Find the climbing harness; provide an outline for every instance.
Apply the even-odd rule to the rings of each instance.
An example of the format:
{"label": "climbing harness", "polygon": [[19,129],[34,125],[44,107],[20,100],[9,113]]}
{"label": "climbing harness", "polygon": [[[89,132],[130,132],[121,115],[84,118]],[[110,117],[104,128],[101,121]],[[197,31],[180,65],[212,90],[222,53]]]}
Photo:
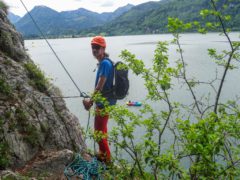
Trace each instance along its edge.
{"label": "climbing harness", "polygon": [[[80,94],[81,95],[77,97],[89,98],[89,96],[85,93],[81,91],[79,87],[78,87],[76,83],[66,68],[62,62],[53,48],[47,39],[44,34],[41,30],[36,22],[29,11],[28,10],[23,1],[21,0],[20,1],[30,17],[36,27],[40,33],[41,35],[48,45],[59,62],[71,80],[79,92]],[[64,98],[66,97],[61,97],[63,98]],[[59,98],[60,98],[60,97],[56,97]],[[69,96],[68,98],[70,98]]]}
{"label": "climbing harness", "polygon": [[68,178],[66,179],[71,180],[72,177],[79,177],[85,180],[92,180],[93,178],[98,180],[102,180],[101,174],[106,170],[106,165],[100,162],[94,157],[90,162],[83,159],[80,154],[77,154],[77,155],[73,162],[68,165],[64,170],[64,175]]}

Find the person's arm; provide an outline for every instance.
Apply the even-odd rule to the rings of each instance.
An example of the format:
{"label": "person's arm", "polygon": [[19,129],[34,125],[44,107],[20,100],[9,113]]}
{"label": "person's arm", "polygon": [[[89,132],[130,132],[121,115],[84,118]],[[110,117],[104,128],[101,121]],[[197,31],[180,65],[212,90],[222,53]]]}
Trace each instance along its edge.
{"label": "person's arm", "polygon": [[[110,68],[108,62],[104,62],[104,64],[102,64],[102,66],[100,70],[101,72],[100,71],[100,76],[98,80],[97,84],[94,90],[93,97],[95,93],[100,92],[101,92],[107,79],[107,75],[109,74],[110,70]],[[85,109],[88,110],[92,107],[93,103],[93,101],[90,97],[90,99],[84,99],[83,102]]]}
{"label": "person's arm", "polygon": [[[106,77],[103,76],[99,77],[99,78],[98,82],[94,91],[94,94],[93,95],[98,92],[102,92],[101,91],[103,88],[106,81]],[[93,103],[93,101],[91,98],[87,100],[85,98],[83,101],[84,106],[86,110],[88,110],[92,107]]]}
{"label": "person's arm", "polygon": [[97,92],[101,91],[99,92],[101,92],[103,88],[106,81],[106,77],[102,76],[100,77],[99,78],[99,79],[95,89],[94,93]]}
{"label": "person's arm", "polygon": [[[94,97],[95,93],[101,92],[103,88],[106,81],[106,77],[102,76],[100,77],[99,78],[99,79],[94,91],[93,95]],[[93,104],[93,101],[90,97],[90,103]]]}

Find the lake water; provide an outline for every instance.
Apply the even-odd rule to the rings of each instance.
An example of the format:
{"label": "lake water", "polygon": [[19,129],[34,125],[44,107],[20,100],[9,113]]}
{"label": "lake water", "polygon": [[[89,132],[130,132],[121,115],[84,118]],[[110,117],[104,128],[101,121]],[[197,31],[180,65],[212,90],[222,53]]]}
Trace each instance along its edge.
{"label": "lake water", "polygon": [[[73,39],[54,39],[49,41],[53,48],[56,52],[81,90],[88,93],[92,92],[94,88],[95,76],[95,72],[93,72],[96,67],[97,62],[92,55],[90,43],[91,38],[75,38]],[[215,48],[219,50],[229,49],[229,46],[225,37],[220,36],[216,33],[211,33],[207,35],[193,34],[183,34],[180,41],[184,52],[184,57],[188,65],[187,70],[187,77],[195,77],[200,81],[204,81],[215,78],[217,65],[207,56],[207,48]],[[126,36],[106,37],[107,45],[106,51],[110,54],[110,58],[115,62],[121,60],[119,57],[121,51],[126,49],[135,54],[137,58],[142,59],[147,66],[150,66],[154,55],[154,51],[158,41],[166,41],[170,43],[173,38],[171,34],[164,34],[162,35],[150,35]],[[48,77],[52,78],[53,83],[60,88],[64,96],[72,96],[79,95],[77,90],[65,72],[48,46],[44,40],[26,40],[25,45],[31,57],[37,65],[38,64]],[[239,69],[229,71],[223,89],[222,100],[229,100],[240,94],[240,83]],[[147,92],[141,79],[131,74],[131,71],[129,75],[130,83],[130,87],[129,94],[125,100],[119,101],[120,105],[129,100],[139,101],[143,101]],[[85,128],[87,125],[87,120],[88,114],[84,109],[81,98],[76,98],[74,99],[66,99],[66,102],[71,112],[75,114],[79,119],[81,125]],[[188,102],[190,96],[186,92],[184,87],[179,87],[178,89],[172,92],[172,98],[177,101],[189,103]],[[169,45],[169,51],[170,65],[174,65],[174,62],[179,59],[179,55],[176,51],[176,45]],[[202,87],[196,90],[200,96],[208,91],[209,89]],[[232,40],[239,41],[239,33],[232,33],[231,36]],[[217,72],[220,78],[222,75],[222,68],[218,68]],[[90,126],[93,125],[93,118],[91,118]],[[112,123],[111,121],[109,124],[111,130]],[[234,63],[239,66],[239,62]],[[153,105],[157,109],[158,105]]]}

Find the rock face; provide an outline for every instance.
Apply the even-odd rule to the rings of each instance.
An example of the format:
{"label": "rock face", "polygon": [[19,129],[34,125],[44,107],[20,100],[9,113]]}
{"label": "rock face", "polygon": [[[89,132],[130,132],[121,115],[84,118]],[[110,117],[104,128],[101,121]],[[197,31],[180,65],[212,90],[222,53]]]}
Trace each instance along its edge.
{"label": "rock face", "polygon": [[[35,169],[29,167],[29,164],[37,164],[33,162],[39,155],[47,157],[45,167],[43,159],[37,169],[40,174],[42,168],[45,172],[47,167],[51,167],[51,161],[54,165],[54,159],[61,163],[69,161],[69,151],[81,152],[85,152],[86,147],[82,137],[80,125],[78,120],[66,107],[65,102],[61,99],[51,99],[50,96],[57,96],[61,95],[60,91],[50,83],[46,79],[41,71],[33,62],[25,52],[23,40],[21,36],[9,22],[6,12],[0,8],[0,170],[9,169],[13,170],[22,169],[27,165],[29,169]],[[55,173],[62,170],[63,166],[59,165],[58,169],[51,171]]]}

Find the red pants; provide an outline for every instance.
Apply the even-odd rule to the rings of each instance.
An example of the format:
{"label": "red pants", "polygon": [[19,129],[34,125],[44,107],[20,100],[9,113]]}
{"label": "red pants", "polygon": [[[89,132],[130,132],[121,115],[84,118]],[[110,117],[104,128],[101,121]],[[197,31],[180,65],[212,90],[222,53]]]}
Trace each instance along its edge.
{"label": "red pants", "polygon": [[98,142],[99,146],[99,153],[104,155],[106,156],[106,160],[109,161],[110,161],[111,157],[110,149],[108,144],[107,135],[107,125],[109,117],[108,113],[107,115],[102,115],[100,114],[100,110],[98,109],[96,109],[96,112],[94,125],[95,131],[99,131],[102,132],[105,137],[103,138]]}

